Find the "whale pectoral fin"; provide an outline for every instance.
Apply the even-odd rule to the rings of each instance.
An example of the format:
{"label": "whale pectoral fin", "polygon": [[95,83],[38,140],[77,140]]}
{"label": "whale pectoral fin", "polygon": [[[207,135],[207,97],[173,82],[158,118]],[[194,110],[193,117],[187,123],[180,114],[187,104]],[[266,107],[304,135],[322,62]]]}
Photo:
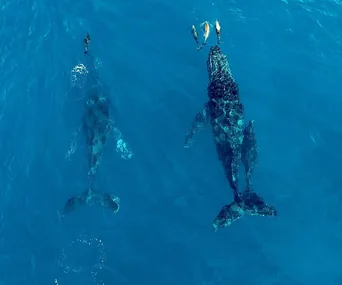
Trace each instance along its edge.
{"label": "whale pectoral fin", "polygon": [[77,148],[77,141],[79,137],[79,135],[81,131],[81,127],[79,127],[73,131],[72,138],[70,145],[70,146],[66,155],[65,154],[65,159],[70,160],[71,155],[74,154]]}
{"label": "whale pectoral fin", "polygon": [[193,140],[195,135],[205,126],[207,125],[209,118],[209,107],[206,103],[202,111],[198,112],[192,122],[190,130],[186,135],[184,145],[185,148],[189,148],[192,143]]}
{"label": "whale pectoral fin", "polygon": [[112,130],[115,138],[116,146],[116,150],[119,154],[120,152],[121,158],[122,158],[126,160],[131,159],[133,155],[133,153],[131,149],[124,139],[124,138],[121,132],[117,127],[112,124]]}
{"label": "whale pectoral fin", "polygon": [[253,171],[256,166],[258,159],[258,155],[259,151],[257,146],[257,142],[254,130],[254,121],[249,121],[245,128],[243,132],[244,136],[242,146],[242,155],[241,159],[245,169],[246,179],[247,185],[251,184],[250,180]]}

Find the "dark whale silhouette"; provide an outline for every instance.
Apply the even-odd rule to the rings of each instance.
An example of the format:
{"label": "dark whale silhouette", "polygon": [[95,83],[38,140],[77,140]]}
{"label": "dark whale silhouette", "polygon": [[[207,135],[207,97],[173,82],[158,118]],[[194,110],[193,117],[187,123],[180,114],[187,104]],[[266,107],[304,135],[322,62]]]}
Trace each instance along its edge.
{"label": "dark whale silhouette", "polygon": [[[85,94],[85,108],[82,121],[82,127],[77,129],[75,138],[76,140],[79,134],[83,134],[87,147],[88,169],[88,175],[89,185],[87,190],[80,195],[69,198],[63,210],[64,215],[74,210],[78,205],[91,204],[97,204],[110,209],[116,214],[119,209],[119,198],[113,195],[105,193],[100,193],[94,190],[92,185],[94,177],[100,164],[104,148],[111,136],[114,136],[116,143],[116,150],[120,153],[122,158],[126,159],[130,159],[133,154],[124,140],[121,132],[114,123],[110,114],[110,104],[107,95],[107,89],[99,78],[98,73],[95,67],[93,56],[88,51],[88,46],[90,42],[90,37],[88,33],[84,39],[84,68],[86,68],[86,81],[83,87]],[[77,143],[73,142],[72,147]]]}
{"label": "dark whale silhouette", "polygon": [[[209,78],[209,83],[207,91],[209,99],[201,112],[197,113],[189,131],[186,136],[184,147],[189,147],[196,133],[210,121],[212,127],[212,131],[219,159],[223,167],[235,200],[228,205],[224,206],[219,213],[213,223],[215,230],[222,227],[228,226],[244,215],[277,216],[277,210],[272,206],[265,203],[262,198],[255,193],[252,188],[251,177],[253,170],[257,164],[258,154],[257,143],[254,131],[254,121],[249,121],[245,126],[244,117],[244,108],[240,100],[238,86],[233,77],[229,65],[228,60],[219,47],[216,45],[211,47],[207,61],[207,67]],[[241,194],[238,189],[239,169],[242,162],[245,170],[246,179],[246,188]]]}

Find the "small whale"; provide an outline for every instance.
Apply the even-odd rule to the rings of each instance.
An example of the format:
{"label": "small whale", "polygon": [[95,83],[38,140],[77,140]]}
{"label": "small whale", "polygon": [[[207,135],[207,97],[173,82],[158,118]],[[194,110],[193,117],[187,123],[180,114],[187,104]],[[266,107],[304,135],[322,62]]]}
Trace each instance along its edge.
{"label": "small whale", "polygon": [[[271,205],[266,204],[253,190],[251,180],[252,172],[256,165],[258,157],[258,151],[256,137],[254,131],[254,121],[249,121],[245,126],[244,115],[244,108],[240,100],[238,86],[234,79],[230,69],[229,63],[226,57],[218,45],[211,46],[207,61],[207,68],[209,79],[209,84],[207,90],[209,100],[204,106],[203,110],[196,114],[190,129],[185,138],[184,148],[190,147],[195,135],[210,121],[212,127],[212,131],[219,159],[223,167],[233,193],[234,201],[228,205],[224,206],[219,213],[213,223],[215,231],[219,228],[228,226],[246,214],[250,215],[269,216],[278,216],[277,210]],[[239,191],[239,170],[241,163],[244,166],[246,179],[246,188],[241,194]]]}
{"label": "small whale", "polygon": [[88,51],[90,40],[89,34],[86,34],[84,41],[84,60],[85,64],[83,66],[86,70],[85,74],[87,78],[83,89],[85,93],[85,103],[82,123],[82,127],[78,128],[74,133],[74,138],[67,156],[68,157],[76,150],[76,141],[79,134],[83,134],[87,147],[88,171],[88,189],[79,196],[75,196],[68,199],[63,211],[64,215],[74,210],[77,206],[86,204],[91,205],[99,205],[111,209],[114,213],[118,213],[120,199],[116,196],[104,193],[99,193],[94,190],[92,184],[96,173],[102,158],[104,149],[109,139],[113,136],[116,141],[116,149],[121,155],[122,159],[129,159],[134,155],[124,140],[121,132],[115,124],[110,114],[110,103],[107,94],[107,90],[103,83],[100,79],[94,63],[94,58]]}

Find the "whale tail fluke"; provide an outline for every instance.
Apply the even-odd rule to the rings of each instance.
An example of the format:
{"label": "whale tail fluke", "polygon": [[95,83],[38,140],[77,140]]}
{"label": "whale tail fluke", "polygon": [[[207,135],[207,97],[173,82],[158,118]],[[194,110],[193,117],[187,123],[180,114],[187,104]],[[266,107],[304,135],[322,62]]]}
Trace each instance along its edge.
{"label": "whale tail fluke", "polygon": [[216,232],[220,228],[229,226],[235,221],[239,219],[245,215],[256,216],[278,216],[278,211],[273,205],[267,204],[263,201],[262,197],[259,196],[249,188],[248,188],[240,195],[238,200],[236,200],[230,204],[223,207],[213,222],[213,226]]}
{"label": "whale tail fluke", "polygon": [[213,223],[213,226],[216,232],[219,228],[230,226],[228,225],[230,225],[234,222],[239,219],[245,214],[242,208],[240,207],[236,201],[224,206],[220,211]]}
{"label": "whale tail fluke", "polygon": [[265,203],[262,197],[258,195],[254,192],[248,187],[243,193],[241,196],[243,203],[243,208],[246,214],[253,216],[278,216],[278,212],[276,208],[272,205],[268,204]]}
{"label": "whale tail fluke", "polygon": [[76,196],[69,198],[66,203],[63,209],[62,215],[63,217],[73,211],[80,205],[84,205],[85,203],[85,199],[81,196]]}
{"label": "whale tail fluke", "polygon": [[63,209],[62,216],[63,217],[68,214],[72,212],[78,207],[82,205],[99,205],[110,210],[115,214],[119,211],[120,207],[120,200],[118,197],[111,194],[96,192],[90,188],[87,190],[79,196],[75,196],[68,199]]}

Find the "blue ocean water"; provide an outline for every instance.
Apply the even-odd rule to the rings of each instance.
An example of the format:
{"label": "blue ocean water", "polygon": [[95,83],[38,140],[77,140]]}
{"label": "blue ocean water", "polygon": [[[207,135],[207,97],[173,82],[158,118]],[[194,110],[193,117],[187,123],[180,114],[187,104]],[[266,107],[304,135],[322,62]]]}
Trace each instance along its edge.
{"label": "blue ocean water", "polygon": [[[307,284],[342,285],[342,235],[341,208],[342,196],[340,166],[342,162],[341,91],[342,2],[338,0],[328,1],[299,0],[267,1],[169,1],[165,0],[127,1],[15,1],[1,1],[0,126],[0,160],[2,164],[0,184],[0,284],[124,284],[194,284],[201,285],[234,284],[292,285]],[[206,20],[213,22],[219,18],[222,29],[222,48],[228,56],[234,76],[239,85],[247,119],[254,119],[260,152],[260,161],[253,177],[254,189],[268,201],[278,207],[279,218],[247,217],[215,233],[210,225],[221,207],[233,199],[218,159],[209,127],[198,134],[192,148],[183,149],[184,137],[194,116],[207,100],[206,87],[208,82],[205,64],[208,46],[198,53],[189,31],[192,24],[199,25]],[[98,207],[83,207],[61,220],[58,214],[69,197],[82,192],[87,186],[87,162],[84,149],[80,146],[70,160],[65,159],[74,129],[81,121],[83,104],[73,89],[72,69],[83,57],[83,37],[87,31],[92,37],[90,49],[96,58],[99,75],[110,91],[110,98],[115,106],[114,112],[121,129],[134,152],[132,160],[122,160],[116,151],[114,141],[109,143],[97,174],[96,188],[120,196],[122,207],[116,216]],[[209,45],[216,43],[213,34],[209,39]]]}

